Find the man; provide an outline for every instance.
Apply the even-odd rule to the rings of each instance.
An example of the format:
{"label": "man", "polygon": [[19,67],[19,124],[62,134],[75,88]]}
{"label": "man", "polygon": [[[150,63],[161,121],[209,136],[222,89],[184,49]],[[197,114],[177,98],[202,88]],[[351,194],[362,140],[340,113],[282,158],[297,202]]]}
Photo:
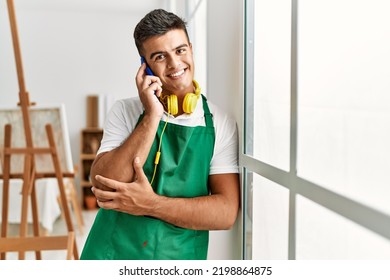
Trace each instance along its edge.
{"label": "man", "polygon": [[[137,72],[136,79],[139,97],[120,100],[115,103],[108,116],[100,149],[91,169],[92,189],[98,201],[100,208],[81,255],[82,259],[206,259],[208,247],[208,231],[228,229],[234,225],[237,215],[239,204],[238,154],[237,133],[235,121],[209,102],[200,93],[199,85],[194,81],[194,65],[192,47],[187,34],[186,23],[175,14],[159,9],[150,12],[139,22],[134,31],[135,42],[139,53],[145,60]],[[148,65],[154,75],[145,73]]]}

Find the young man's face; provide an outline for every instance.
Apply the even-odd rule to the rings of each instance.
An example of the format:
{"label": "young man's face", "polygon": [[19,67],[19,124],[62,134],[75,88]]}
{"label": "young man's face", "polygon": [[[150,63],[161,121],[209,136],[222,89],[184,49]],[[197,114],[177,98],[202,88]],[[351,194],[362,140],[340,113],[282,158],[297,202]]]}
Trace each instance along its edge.
{"label": "young man's face", "polygon": [[192,82],[194,75],[194,66],[192,49],[192,45],[188,42],[187,37],[184,31],[180,29],[176,29],[170,31],[163,35],[150,38],[144,42],[143,46],[144,50],[144,55],[149,66],[153,70],[154,75],[158,76],[163,84],[163,94],[176,94],[179,98],[194,90]]}

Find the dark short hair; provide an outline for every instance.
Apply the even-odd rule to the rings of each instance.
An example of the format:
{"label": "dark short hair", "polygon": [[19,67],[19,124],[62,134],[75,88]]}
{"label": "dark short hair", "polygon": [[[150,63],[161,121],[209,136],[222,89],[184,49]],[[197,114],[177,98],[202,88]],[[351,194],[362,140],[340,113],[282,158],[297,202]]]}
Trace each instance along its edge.
{"label": "dark short hair", "polygon": [[168,12],[162,9],[155,9],[150,12],[144,16],[141,20],[136,26],[133,34],[136,46],[140,55],[142,54],[143,50],[143,43],[148,39],[154,36],[159,36],[163,35],[169,31],[173,30],[178,29],[184,30],[188,41],[189,41],[189,38],[186,26],[187,23],[181,18],[174,14],[175,13]]}

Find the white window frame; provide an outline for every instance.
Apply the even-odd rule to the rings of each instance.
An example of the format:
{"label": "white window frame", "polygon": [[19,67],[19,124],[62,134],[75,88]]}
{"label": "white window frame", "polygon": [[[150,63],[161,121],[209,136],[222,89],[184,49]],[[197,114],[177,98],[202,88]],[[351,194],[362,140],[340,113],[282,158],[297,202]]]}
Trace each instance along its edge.
{"label": "white window frame", "polygon": [[289,190],[288,237],[288,259],[292,260],[296,259],[296,207],[297,195],[302,196],[373,232],[389,240],[390,240],[390,216],[375,209],[362,204],[346,196],[341,195],[326,188],[297,176],[297,128],[299,124],[297,117],[297,54],[298,50],[297,41],[297,14],[298,0],[292,0],[291,35],[291,85],[290,96],[291,100],[290,117],[290,155],[289,172],[285,171],[264,162],[251,156],[251,147],[247,144],[251,140],[247,133],[249,130],[253,130],[253,118],[247,115],[247,107],[253,103],[251,99],[254,94],[253,88],[254,72],[253,58],[254,54],[254,29],[253,25],[254,19],[254,2],[257,0],[245,0],[245,83],[244,106],[244,124],[243,137],[244,141],[243,150],[240,155],[240,163],[243,169],[243,207],[244,211],[243,232],[243,259],[250,259],[251,257],[247,250],[247,246],[252,243],[247,237],[246,233],[251,231],[245,218],[248,211],[248,175],[253,172]]}

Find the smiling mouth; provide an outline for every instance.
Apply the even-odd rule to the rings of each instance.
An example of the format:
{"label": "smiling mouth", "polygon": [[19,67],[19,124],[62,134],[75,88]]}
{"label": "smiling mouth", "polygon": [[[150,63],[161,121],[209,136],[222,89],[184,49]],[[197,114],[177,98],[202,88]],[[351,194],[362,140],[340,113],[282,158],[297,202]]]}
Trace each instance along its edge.
{"label": "smiling mouth", "polygon": [[185,69],[183,69],[179,71],[168,75],[170,77],[175,78],[181,76],[185,73]]}

